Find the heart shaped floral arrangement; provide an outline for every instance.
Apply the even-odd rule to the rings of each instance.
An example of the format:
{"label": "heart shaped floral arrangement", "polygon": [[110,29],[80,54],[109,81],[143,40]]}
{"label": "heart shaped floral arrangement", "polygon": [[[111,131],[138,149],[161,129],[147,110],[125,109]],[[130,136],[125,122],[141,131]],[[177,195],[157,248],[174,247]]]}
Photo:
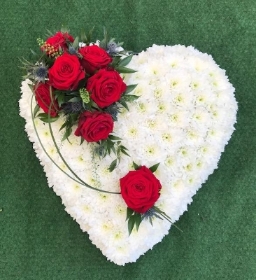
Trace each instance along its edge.
{"label": "heart shaped floral arrangement", "polygon": [[64,29],[52,35],[46,41],[38,39],[41,51],[40,56],[36,56],[35,62],[23,61],[27,74],[21,88],[20,115],[26,119],[25,129],[48,179],[48,183],[61,198],[66,210],[79,224],[83,231],[87,231],[91,240],[108,259],[119,265],[134,261],[161,240],[190,204],[193,196],[216,168],[221,155],[232,134],[236,120],[237,105],[234,95],[234,88],[229,82],[224,70],[220,69],[210,55],[202,53],[192,47],[177,46],[159,46],[155,45],[136,55],[126,51],[113,39],[109,39],[106,32],[103,40],[92,43],[90,37],[83,34],[75,39]]}

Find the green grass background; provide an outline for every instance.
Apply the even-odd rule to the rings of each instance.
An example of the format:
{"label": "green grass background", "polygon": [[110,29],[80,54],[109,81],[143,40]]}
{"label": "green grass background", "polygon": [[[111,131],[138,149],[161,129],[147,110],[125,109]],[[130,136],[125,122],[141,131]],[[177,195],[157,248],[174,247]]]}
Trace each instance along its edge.
{"label": "green grass background", "polygon": [[[68,0],[64,1],[10,0],[1,2],[0,15],[0,139],[0,208],[4,208],[0,215],[0,280],[19,279],[43,280],[118,279],[179,279],[184,280],[225,279],[256,280],[256,153],[255,112],[256,96],[256,0],[162,0],[156,1],[144,0],[88,1]],[[141,51],[154,43],[172,45],[177,44],[192,45],[201,51],[211,54],[220,67],[226,69],[231,82],[236,89],[235,95],[239,104],[236,129],[219,163],[219,167],[195,197],[188,211],[180,219],[177,224],[184,231],[181,233],[173,228],[164,239],[135,263],[120,267],[108,261],[90,241],[86,233],[82,233],[79,227],[65,211],[61,201],[47,185],[46,178],[24,131],[24,121],[19,115],[18,101],[20,97],[20,85],[22,72],[19,68],[19,57],[31,58],[30,49],[37,49],[36,38],[41,37],[46,33],[46,29],[58,30],[62,23],[67,24],[75,36],[83,28],[88,30],[95,25],[95,38],[101,37],[103,25],[107,28],[112,36],[125,43],[127,49]]]}

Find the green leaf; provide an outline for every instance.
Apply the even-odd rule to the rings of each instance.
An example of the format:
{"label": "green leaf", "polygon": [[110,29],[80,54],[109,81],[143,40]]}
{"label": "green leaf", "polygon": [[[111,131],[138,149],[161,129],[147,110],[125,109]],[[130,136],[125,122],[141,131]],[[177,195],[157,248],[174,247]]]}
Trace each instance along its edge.
{"label": "green leaf", "polygon": [[39,117],[40,120],[46,123],[51,123],[56,121],[60,118],[58,117],[50,117],[52,118],[44,117]]}
{"label": "green leaf", "polygon": [[121,148],[121,152],[127,156],[129,156],[130,158],[130,156],[125,150]]}
{"label": "green leaf", "polygon": [[61,33],[69,33],[69,29],[66,27],[68,26],[62,25],[61,29]]}
{"label": "green leaf", "polygon": [[111,64],[109,65],[115,68],[116,67],[117,67],[120,61],[120,56],[115,56],[113,59]]}
{"label": "green leaf", "polygon": [[138,99],[139,97],[140,96],[132,95],[123,95],[121,99],[121,101],[129,102],[133,102],[133,101]]}
{"label": "green leaf", "polygon": [[67,139],[69,139],[67,138],[71,135],[72,131],[71,127],[67,127],[65,132],[61,140],[62,141],[63,141]]}
{"label": "green leaf", "polygon": [[135,223],[134,215],[130,217],[128,221],[128,229],[129,235],[130,235],[134,227]]}
{"label": "green leaf", "polygon": [[74,97],[69,100],[67,101],[70,102],[77,102],[81,101],[81,98],[79,97]]}
{"label": "green leaf", "polygon": [[59,130],[60,131],[68,125],[68,122],[66,120],[62,125]]}
{"label": "green leaf", "polygon": [[91,41],[91,39],[94,29],[94,25],[89,32],[88,35],[88,43],[92,42]]}
{"label": "green leaf", "polygon": [[134,162],[133,163],[133,166],[135,170],[137,170],[141,167]]}
{"label": "green leaf", "polygon": [[124,150],[128,151],[128,150],[125,146],[121,145],[120,148]]}
{"label": "green leaf", "polygon": [[129,110],[128,105],[127,104],[124,100],[120,99],[119,102],[128,112]]}
{"label": "green leaf", "polygon": [[32,92],[34,92],[34,85],[28,84],[29,87]]}
{"label": "green leaf", "polygon": [[112,161],[111,165],[110,163],[109,171],[111,172],[116,168],[117,164],[117,159],[113,160],[115,161]]}
{"label": "green leaf", "polygon": [[81,33],[81,42],[86,43],[87,42],[87,38],[84,30],[82,30]]}
{"label": "green leaf", "polygon": [[129,64],[133,56],[134,55],[130,55],[126,57],[119,62],[118,67],[123,67]]}
{"label": "green leaf", "polygon": [[115,154],[116,153],[115,150],[114,145],[110,147],[112,152]]}
{"label": "green leaf", "polygon": [[119,66],[115,68],[117,72],[118,71],[120,73],[134,73],[138,71],[125,67],[121,66]]}
{"label": "green leaf", "polygon": [[138,231],[140,225],[142,220],[141,215],[140,213],[135,213],[134,215],[135,223],[137,231]]}
{"label": "green leaf", "polygon": [[125,92],[123,93],[126,94],[127,94],[131,92],[136,88],[138,84],[131,84],[133,85],[128,85]]}
{"label": "green leaf", "polygon": [[132,208],[127,207],[127,211],[126,220],[127,220],[133,215],[134,211],[135,210],[130,209]]}
{"label": "green leaf", "polygon": [[72,45],[75,49],[77,49],[79,45],[79,37],[76,37]]}
{"label": "green leaf", "polygon": [[118,140],[122,140],[122,138],[112,135],[110,135],[107,137],[111,140],[115,140],[113,141]]}
{"label": "green leaf", "polygon": [[103,28],[104,38],[100,43],[100,47],[104,49],[107,49],[108,37],[107,31],[105,27]]}
{"label": "green leaf", "polygon": [[80,145],[82,145],[85,139],[82,137],[81,138]]}
{"label": "green leaf", "polygon": [[39,112],[40,108],[41,107],[37,104],[34,109],[33,114],[34,119],[35,118],[37,113]]}
{"label": "green leaf", "polygon": [[63,94],[58,94],[57,97],[57,101],[60,108],[62,104],[65,103],[65,95]]}
{"label": "green leaf", "polygon": [[160,164],[161,163],[158,163],[154,165],[149,168],[153,174],[155,172]]}

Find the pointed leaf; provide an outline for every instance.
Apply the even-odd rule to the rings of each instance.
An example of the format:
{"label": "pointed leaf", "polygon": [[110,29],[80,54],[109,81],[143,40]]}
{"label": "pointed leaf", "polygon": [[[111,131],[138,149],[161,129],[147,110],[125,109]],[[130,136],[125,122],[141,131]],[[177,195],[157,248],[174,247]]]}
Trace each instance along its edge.
{"label": "pointed leaf", "polygon": [[52,118],[44,117],[39,117],[40,120],[46,123],[51,123],[56,121],[60,118],[58,117],[50,117]]}
{"label": "pointed leaf", "polygon": [[79,45],[79,37],[76,37],[72,45],[75,49],[77,49]]}
{"label": "pointed leaf", "polygon": [[118,67],[123,67],[129,64],[133,56],[134,55],[130,55],[126,57],[119,62]]}
{"label": "pointed leaf", "polygon": [[133,166],[135,170],[137,170],[141,167],[134,162],[133,163]]}
{"label": "pointed leaf", "polygon": [[66,120],[62,125],[59,130],[60,131],[68,125],[68,122]]}
{"label": "pointed leaf", "polygon": [[123,95],[121,99],[123,101],[127,102],[131,102],[138,99],[140,97],[136,95]]}
{"label": "pointed leaf", "polygon": [[[62,25],[61,29],[61,33],[69,33],[69,29],[66,27],[68,26]],[[48,32],[50,32],[49,29]]]}
{"label": "pointed leaf", "polygon": [[92,42],[91,41],[91,39],[94,29],[94,25],[89,32],[88,35],[88,43]]}
{"label": "pointed leaf", "polygon": [[131,157],[130,156],[126,151],[125,151],[121,149],[121,152],[127,156]]}
{"label": "pointed leaf", "polygon": [[130,235],[134,227],[135,223],[135,221],[134,216],[131,216],[128,221],[128,229],[129,235]]}
{"label": "pointed leaf", "polygon": [[135,210],[130,209],[132,208],[127,207],[127,211],[126,220],[127,220],[133,215],[134,211]]}
{"label": "pointed leaf", "polygon": [[79,97],[74,97],[69,100],[67,101],[70,102],[77,102],[81,101],[81,98]]}
{"label": "pointed leaf", "polygon": [[67,139],[69,139],[67,138],[71,135],[72,131],[71,127],[67,127],[65,132],[61,140],[62,141],[63,141]]}
{"label": "pointed leaf", "polygon": [[115,136],[111,134],[112,135],[110,135],[107,137],[111,140],[122,140],[122,138]]}
{"label": "pointed leaf", "polygon": [[119,100],[119,102],[128,112],[129,110],[129,109],[127,104],[124,100],[120,99],[122,100]]}
{"label": "pointed leaf", "polygon": [[117,163],[117,159],[114,159],[116,160],[112,161],[111,165],[110,163],[109,171],[112,172],[116,167]]}
{"label": "pointed leaf", "polygon": [[153,174],[155,172],[160,164],[161,163],[158,163],[154,165],[149,168]]}
{"label": "pointed leaf", "polygon": [[85,139],[82,137],[81,138],[80,145],[82,145],[82,143],[83,143]]}
{"label": "pointed leaf", "polygon": [[121,66],[119,66],[115,68],[117,72],[118,71],[120,73],[134,73],[138,71],[125,67]]}
{"label": "pointed leaf", "polygon": [[34,119],[35,118],[37,113],[39,112],[40,108],[41,107],[37,104],[34,109],[33,114]]}
{"label": "pointed leaf", "polygon": [[135,218],[135,223],[137,231],[138,231],[140,225],[142,220],[141,215],[140,213],[137,213],[133,216],[135,217],[134,220]]}
{"label": "pointed leaf", "polygon": [[128,85],[125,92],[123,93],[126,94],[127,94],[131,92],[136,88],[138,84],[131,84],[133,85]]}
{"label": "pointed leaf", "polygon": [[87,42],[87,38],[84,30],[81,31],[81,37],[80,35],[81,39],[81,42],[86,43]]}

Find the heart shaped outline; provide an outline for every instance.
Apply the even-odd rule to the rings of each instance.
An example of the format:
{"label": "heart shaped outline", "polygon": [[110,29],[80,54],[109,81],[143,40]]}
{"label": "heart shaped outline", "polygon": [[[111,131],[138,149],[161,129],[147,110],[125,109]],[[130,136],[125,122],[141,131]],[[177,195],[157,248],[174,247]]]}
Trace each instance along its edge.
{"label": "heart shaped outline", "polygon": [[[209,92],[215,96],[206,106],[215,105],[211,112],[217,109],[216,121],[213,126],[217,135],[213,135],[212,141],[218,142],[217,154],[208,155],[206,162],[208,166],[207,171],[200,174],[198,182],[194,183],[188,188],[185,184],[186,180],[181,179],[184,174],[179,174],[179,170],[172,170],[173,174],[177,174],[178,179],[172,185],[171,190],[164,188],[158,204],[171,216],[173,221],[177,220],[191,202],[193,196],[217,166],[220,156],[234,129],[236,118],[237,104],[234,97],[234,89],[225,75],[225,71],[221,70],[209,55],[203,54],[192,47],[176,46],[153,46],[133,59],[130,67],[140,70],[134,75],[126,75],[125,79],[132,84],[139,82],[139,86],[135,90],[135,94],[150,93],[149,98],[139,99],[131,111],[121,115],[117,129],[117,135],[123,135],[122,130],[124,121],[135,115],[136,110],[143,114],[143,110],[149,105],[149,111],[145,113],[145,120],[140,122],[141,127],[145,126],[149,115],[155,114],[150,104],[159,98],[156,87],[152,90],[151,85],[158,84],[164,95],[167,90],[172,91],[172,102],[176,98],[177,103],[182,96],[182,90],[186,90],[182,82],[180,90],[176,90],[180,80],[184,81],[184,76],[189,77],[189,87],[195,96],[199,97],[200,83],[204,85],[204,78],[207,82],[206,93],[202,97],[209,98]],[[26,119],[26,130],[37,154],[48,178],[48,184],[53,187],[57,195],[61,196],[65,209],[79,224],[83,231],[87,231],[92,241],[102,252],[109,259],[119,265],[134,261],[157,243],[161,241],[164,235],[168,234],[170,227],[168,221],[154,220],[154,226],[144,223],[138,232],[134,232],[130,237],[125,232],[127,225],[125,221],[125,205],[120,197],[108,195],[82,188],[77,184],[68,180],[61,172],[54,167],[49,159],[44,153],[38,142],[32,123],[28,108],[32,94],[26,80],[21,89],[23,94],[20,103],[20,115]],[[70,162],[75,163],[75,168],[78,173],[83,173],[84,158],[87,156],[94,165],[94,169],[102,176],[106,170],[108,159],[106,161],[106,165],[99,170],[97,161],[92,161],[91,150],[84,148],[78,149],[78,140],[74,136],[71,140],[71,144],[62,144],[62,150],[70,151],[69,145],[73,146],[74,155]],[[65,169],[51,143],[47,144],[49,139],[49,133],[47,127],[37,119],[36,124],[45,145],[49,148],[49,152],[65,171]],[[124,161],[120,166],[114,177],[115,185],[110,180],[111,190],[119,190],[118,179],[127,173],[127,167],[131,163]],[[181,156],[186,150],[180,150],[187,145],[179,145],[183,138],[179,136],[175,141]],[[61,136],[58,130],[61,120],[52,126],[55,134],[60,136],[58,141],[61,146]],[[180,123],[173,127],[173,133],[180,132]],[[109,207],[114,205],[112,215],[105,215]],[[64,187],[70,186],[66,189],[62,187],[64,180],[68,182]],[[82,202],[79,208],[76,204],[79,198]],[[86,176],[94,185],[93,177]],[[136,162],[140,164],[143,158],[137,158]],[[169,113],[173,107],[167,107]],[[134,149],[128,143],[129,150]],[[105,221],[101,222],[101,217],[105,217]],[[95,210],[93,204],[99,205]],[[167,207],[172,204],[173,210]],[[101,237],[108,235],[107,240]],[[76,162],[80,156],[81,162]],[[188,101],[189,112],[191,105]],[[105,206],[98,209],[100,204]],[[160,170],[158,175],[162,179]],[[168,114],[169,121],[172,115]],[[135,117],[134,124],[138,123]],[[158,126],[155,131],[160,131]],[[178,68],[182,69],[180,74]],[[137,155],[138,151],[132,153]],[[97,187],[101,185],[96,182]]]}

